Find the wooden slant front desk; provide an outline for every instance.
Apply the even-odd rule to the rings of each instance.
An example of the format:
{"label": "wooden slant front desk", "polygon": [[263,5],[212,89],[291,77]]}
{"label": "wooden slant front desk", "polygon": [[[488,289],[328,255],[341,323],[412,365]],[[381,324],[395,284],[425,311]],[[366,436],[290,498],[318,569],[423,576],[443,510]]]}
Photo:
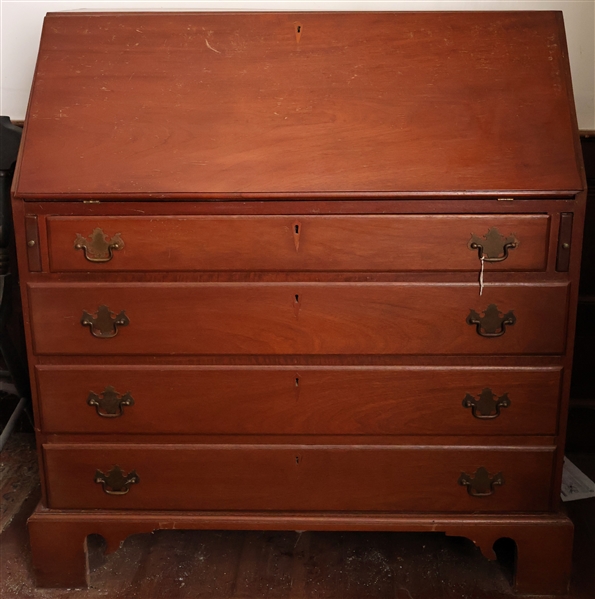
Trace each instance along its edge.
{"label": "wooden slant front desk", "polygon": [[44,495],[29,523],[34,565],[41,586],[86,584],[85,537],[93,532],[103,535],[111,552],[130,534],[166,528],[434,531],[471,538],[490,559],[497,539],[512,538],[518,547],[517,592],[563,594],[568,587],[573,525],[558,511],[585,193],[561,13],[486,13],[316,14],[52,14],[46,17],[14,189],[14,211]]}

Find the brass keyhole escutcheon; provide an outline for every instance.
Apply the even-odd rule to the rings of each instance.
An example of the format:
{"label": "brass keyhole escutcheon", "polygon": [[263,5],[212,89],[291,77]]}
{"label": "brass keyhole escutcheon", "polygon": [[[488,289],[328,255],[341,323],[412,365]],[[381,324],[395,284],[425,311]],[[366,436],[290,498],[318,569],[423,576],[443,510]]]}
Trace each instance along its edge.
{"label": "brass keyhole escutcheon", "polygon": [[98,415],[105,418],[115,418],[123,416],[123,407],[133,406],[135,402],[130,393],[126,393],[121,396],[116,392],[114,387],[108,385],[101,394],[90,392],[87,399],[87,404],[95,408]]}
{"label": "brass keyhole escutcheon", "polygon": [[119,250],[123,249],[125,244],[121,237],[120,233],[117,233],[110,238],[105,234],[101,228],[95,228],[90,237],[86,238],[79,234],[77,234],[74,244],[74,249],[83,251],[85,259],[94,263],[102,263],[109,262],[113,257],[113,251]]}

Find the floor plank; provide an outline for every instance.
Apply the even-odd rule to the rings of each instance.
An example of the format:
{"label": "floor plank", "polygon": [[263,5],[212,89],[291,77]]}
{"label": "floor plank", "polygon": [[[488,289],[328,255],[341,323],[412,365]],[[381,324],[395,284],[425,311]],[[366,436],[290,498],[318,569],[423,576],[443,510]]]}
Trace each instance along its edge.
{"label": "floor plank", "polygon": [[38,474],[38,463],[33,434],[13,433],[8,439],[4,448],[0,455],[0,533],[5,530],[12,520],[20,510],[23,503],[39,483]]}

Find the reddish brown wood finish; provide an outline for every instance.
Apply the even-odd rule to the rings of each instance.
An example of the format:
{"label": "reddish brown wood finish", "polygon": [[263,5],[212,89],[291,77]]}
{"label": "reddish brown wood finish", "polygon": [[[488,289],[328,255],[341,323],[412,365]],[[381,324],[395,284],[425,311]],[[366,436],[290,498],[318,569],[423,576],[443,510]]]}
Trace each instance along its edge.
{"label": "reddish brown wood finish", "polygon": [[[301,196],[429,193],[458,195],[463,191],[494,195],[540,191],[574,193],[583,187],[577,163],[561,12],[466,13],[411,13],[185,14],[48,15],[45,25],[28,116],[16,193],[27,198],[93,197],[152,198],[186,195],[190,197],[297,194]],[[297,40],[295,22],[303,27]]]}
{"label": "reddish brown wood finish", "polygon": [[38,229],[38,219],[36,215],[30,215],[25,218],[25,223],[27,242],[27,250],[28,254],[29,270],[33,272],[38,272],[42,271],[41,258],[41,252]]}
{"label": "reddish brown wood finish", "polygon": [[106,539],[108,553],[117,550],[123,540],[130,535],[161,529],[202,529],[333,530],[423,531],[442,532],[452,536],[466,536],[478,545],[486,557],[494,559],[493,545],[500,538],[514,538],[517,545],[516,572],[514,586],[518,593],[544,596],[565,595],[570,581],[573,526],[569,519],[563,515],[503,516],[446,516],[442,514],[382,514],[316,513],[312,514],[282,513],[145,512],[99,511],[87,512],[47,510],[39,508],[29,520],[33,565],[40,585],[49,587],[84,586],[89,583],[85,540],[88,534],[100,534]]}
{"label": "reddish brown wood finish", "polygon": [[[172,527],[217,528],[436,530],[470,537],[490,556],[494,540],[506,535],[518,542],[518,592],[563,594],[567,588],[572,528],[558,511],[585,194],[561,13],[486,13],[430,14],[50,15],[46,22],[16,180],[13,210],[29,350],[43,479],[42,507],[31,520],[31,542],[40,584],[84,584],[83,539],[92,532],[104,533],[112,550],[128,534]],[[466,246],[472,232],[482,236],[493,226],[521,241],[505,262],[486,265],[484,294],[479,296],[479,258]],[[73,240],[97,227],[123,236],[126,245],[105,265],[87,263]],[[121,419],[103,420],[84,402],[97,383],[137,394]],[[481,313],[492,303],[518,319],[501,338],[484,339],[465,321],[471,309]],[[96,339],[80,323],[83,310],[94,312],[102,304],[131,318],[114,339]],[[512,402],[495,421],[478,422],[461,403],[465,393],[478,394],[486,386]],[[107,496],[93,480],[96,467],[105,471],[115,465],[138,470],[141,481],[122,497]],[[490,498],[471,498],[456,481],[463,470],[473,472],[482,465],[506,479]],[[39,260],[29,269],[26,245],[37,217]],[[573,216],[569,240],[560,239],[562,213]],[[561,246],[569,270],[556,271]],[[105,507],[104,511],[78,511],[77,506]],[[179,512],[207,506],[214,511]]]}
{"label": "reddish brown wood finish", "polygon": [[[518,248],[511,250],[506,260],[488,265],[491,270],[545,270],[550,217],[536,214],[519,216],[483,215],[470,216],[460,215],[271,216],[189,217],[102,217],[78,219],[70,217],[52,217],[48,218],[50,265],[51,271],[216,271],[410,271],[423,270],[436,271],[479,270],[478,251],[467,248],[473,234],[483,239],[489,229],[496,228],[504,238],[514,235],[519,241]],[[125,245],[108,263],[91,263],[73,246],[78,234],[88,238],[95,228],[101,228],[108,237],[120,232]]]}
{"label": "reddish brown wood finish", "polygon": [[[92,367],[74,366],[37,366],[36,373],[41,403],[43,429],[49,433],[143,433],[311,435],[512,435],[555,435],[557,427],[561,374],[559,368],[523,369],[516,368],[356,367],[197,367],[112,365]],[[471,409],[463,407],[462,401],[468,393],[477,396],[488,386],[498,397],[508,393],[511,404],[494,419],[484,420],[473,417]],[[108,386],[113,386],[119,394],[131,393],[135,404],[125,408],[119,418],[103,418],[87,402],[89,391],[100,394]]]}
{"label": "reddish brown wood finish", "polygon": [[[564,284],[530,285],[488,285],[480,298],[478,284],[320,284],[310,283],[282,284],[116,284],[90,284],[30,284],[29,291],[35,351],[39,354],[79,354],[102,355],[151,354],[514,354],[522,353],[551,354],[564,352],[568,285]],[[466,320],[472,308],[481,315],[490,304],[495,304],[503,314],[513,311],[518,321],[498,338],[482,338]],[[100,305],[106,305],[115,315],[124,309],[131,322],[110,339],[98,339],[80,322],[84,311],[94,314]]]}
{"label": "reddish brown wood finish", "polygon": [[[73,445],[52,443],[44,446],[49,501],[47,506],[54,509],[292,510],[349,511],[434,511],[451,512],[546,511],[550,508],[549,487],[553,465],[553,450],[549,448],[506,447],[498,448],[477,447],[377,446],[354,445],[341,447],[302,445],[202,445],[80,444]],[[119,496],[107,495],[94,480],[97,468],[106,475],[116,464],[127,474],[135,470],[141,482],[131,485],[129,493]],[[457,482],[463,471],[472,476],[481,467],[487,468],[491,475],[502,473],[504,484],[494,487],[493,494],[486,497],[473,497]]]}

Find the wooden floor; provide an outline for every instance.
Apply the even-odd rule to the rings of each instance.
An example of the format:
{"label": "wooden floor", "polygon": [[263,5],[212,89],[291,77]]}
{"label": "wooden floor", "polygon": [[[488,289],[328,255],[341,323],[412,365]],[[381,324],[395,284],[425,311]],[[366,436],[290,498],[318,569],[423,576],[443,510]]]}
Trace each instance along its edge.
{"label": "wooden floor", "polygon": [[[325,533],[214,531],[163,531],[130,537],[117,552],[105,557],[102,552],[103,542],[100,537],[90,537],[91,588],[84,590],[34,589],[31,575],[25,520],[36,505],[39,492],[36,488],[1,537],[1,569],[0,598],[5,599],[94,599],[107,597],[111,599],[205,598],[372,599],[501,599],[513,597],[509,582],[510,572],[501,564],[484,559],[470,541],[431,533]],[[594,599],[595,593],[595,499],[576,502],[568,506],[577,528],[572,599]],[[575,463],[595,474],[593,459],[577,457]]]}
{"label": "wooden floor", "polygon": [[23,503],[35,488],[39,486],[39,481],[37,455],[33,435],[24,434],[13,434],[8,440],[5,450],[1,452],[0,467],[0,533],[8,527],[13,519],[20,511]]}

